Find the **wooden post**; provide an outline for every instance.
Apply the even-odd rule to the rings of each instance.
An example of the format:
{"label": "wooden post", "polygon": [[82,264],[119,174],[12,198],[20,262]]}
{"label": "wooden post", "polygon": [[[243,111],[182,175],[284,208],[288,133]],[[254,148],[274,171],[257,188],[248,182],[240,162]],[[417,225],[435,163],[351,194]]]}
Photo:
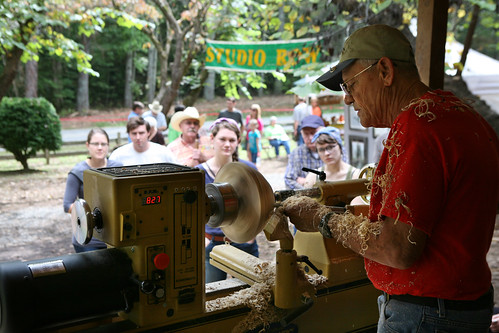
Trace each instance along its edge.
{"label": "wooden post", "polygon": [[432,89],[443,88],[444,76],[445,49],[447,28],[449,0],[419,0],[418,5],[418,16],[417,33],[415,57],[416,61],[422,81]]}

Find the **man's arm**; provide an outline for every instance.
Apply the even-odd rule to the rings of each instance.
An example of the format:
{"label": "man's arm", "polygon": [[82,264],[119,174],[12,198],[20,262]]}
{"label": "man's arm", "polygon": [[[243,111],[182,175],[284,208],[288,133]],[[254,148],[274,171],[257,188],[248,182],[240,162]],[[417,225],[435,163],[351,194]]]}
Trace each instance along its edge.
{"label": "man's arm", "polygon": [[158,115],[157,120],[157,130],[161,132],[165,131],[167,127],[166,118],[164,114],[160,112]]}
{"label": "man's arm", "polygon": [[334,238],[339,242],[365,257],[382,264],[399,269],[406,269],[411,267],[421,256],[425,248],[427,236],[424,232],[406,223],[387,217],[380,221],[374,222],[369,221],[366,216],[355,216],[349,213],[326,215],[331,211],[327,207],[318,203],[313,199],[306,197],[294,197],[283,202],[284,213],[289,217],[291,222],[301,231],[309,232],[318,230],[321,220],[326,216],[327,223]]}

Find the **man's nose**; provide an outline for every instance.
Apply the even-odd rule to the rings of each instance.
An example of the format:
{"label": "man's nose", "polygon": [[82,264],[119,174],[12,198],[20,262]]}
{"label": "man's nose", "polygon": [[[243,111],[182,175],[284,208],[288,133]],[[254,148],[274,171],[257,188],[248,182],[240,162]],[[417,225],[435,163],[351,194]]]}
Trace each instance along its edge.
{"label": "man's nose", "polygon": [[354,101],[353,97],[350,95],[345,94],[343,98],[344,99],[344,103],[347,105],[349,105],[353,103]]}

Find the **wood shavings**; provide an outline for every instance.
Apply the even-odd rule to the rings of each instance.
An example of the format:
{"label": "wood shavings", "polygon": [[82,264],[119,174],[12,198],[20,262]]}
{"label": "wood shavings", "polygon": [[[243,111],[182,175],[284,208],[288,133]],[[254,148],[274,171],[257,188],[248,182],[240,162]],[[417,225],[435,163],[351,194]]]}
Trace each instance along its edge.
{"label": "wood shavings", "polygon": [[[434,120],[437,118],[435,114],[428,109],[435,107],[436,103],[433,99],[416,99],[412,101],[406,106],[401,111],[405,111],[410,108],[414,108],[414,112],[419,118],[424,117],[428,117],[428,123]],[[448,103],[450,104],[450,108],[458,110],[464,112],[473,110],[467,103],[460,99],[454,100],[447,100],[446,97],[438,94],[433,91],[429,91],[428,94],[431,94],[440,97],[440,101],[438,101],[439,104]]]}
{"label": "wood shavings", "polygon": [[408,105],[401,110],[404,111],[410,108],[413,108],[415,113],[417,117],[421,118],[424,117],[428,117],[428,122],[430,122],[436,119],[436,115],[433,112],[429,111],[430,107],[432,108],[435,106],[435,102],[431,99],[417,99],[413,101]]}
{"label": "wood shavings", "polygon": [[[255,329],[258,327],[263,327],[263,332],[272,322],[277,322],[286,315],[286,310],[280,309],[274,306],[273,301],[273,288],[275,284],[275,263],[265,261],[253,267],[254,271],[261,279],[262,283],[256,283],[251,287],[236,292],[228,296],[215,299],[206,302],[206,312],[211,312],[224,309],[228,309],[240,306],[246,306],[250,308],[250,313],[232,329],[232,333],[240,333]],[[324,276],[305,274],[300,267],[298,270],[298,276],[302,276],[304,281],[306,281],[315,287],[328,281]]]}
{"label": "wood shavings", "polygon": [[360,247],[359,255],[364,255],[368,248],[368,244],[367,243],[371,237],[380,235],[382,228],[382,222],[370,222],[370,220],[362,214],[357,216],[352,214],[348,211],[343,214],[333,214],[329,219],[328,224],[334,237],[335,237],[337,241],[343,244],[343,246],[348,247],[347,245],[352,239],[356,239],[359,243]]}
{"label": "wood shavings", "polygon": [[[399,193],[398,197],[395,200],[395,208],[397,209],[398,213],[397,217],[394,222],[395,225],[398,221],[401,213],[400,210],[401,207],[405,209],[409,216],[410,214],[411,216],[411,211],[409,207],[403,202],[408,202],[407,194],[403,193]],[[412,222],[409,221],[407,222],[410,226],[409,232],[407,238],[407,239],[411,244],[415,245],[417,243],[413,241],[412,241],[410,237],[413,226]]]}
{"label": "wood shavings", "polygon": [[239,323],[231,332],[242,332],[253,329],[260,325],[267,325],[279,319],[277,308],[275,308],[271,302],[272,296],[272,289],[275,282],[275,264],[270,262],[264,262],[253,267],[254,273],[261,277],[261,283],[256,283],[252,286],[234,293],[228,296],[216,299],[206,302],[206,311],[210,312],[223,309],[228,309],[243,305],[248,306],[251,310],[247,317]]}

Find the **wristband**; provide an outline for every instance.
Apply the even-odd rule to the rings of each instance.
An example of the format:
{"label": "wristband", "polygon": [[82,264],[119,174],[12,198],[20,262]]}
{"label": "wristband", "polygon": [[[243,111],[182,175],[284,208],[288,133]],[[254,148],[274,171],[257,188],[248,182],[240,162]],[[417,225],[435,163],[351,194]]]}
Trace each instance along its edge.
{"label": "wristband", "polygon": [[326,238],[333,238],[333,236],[329,227],[328,222],[328,221],[331,216],[331,215],[336,214],[333,212],[329,212],[323,216],[319,224],[319,232]]}

